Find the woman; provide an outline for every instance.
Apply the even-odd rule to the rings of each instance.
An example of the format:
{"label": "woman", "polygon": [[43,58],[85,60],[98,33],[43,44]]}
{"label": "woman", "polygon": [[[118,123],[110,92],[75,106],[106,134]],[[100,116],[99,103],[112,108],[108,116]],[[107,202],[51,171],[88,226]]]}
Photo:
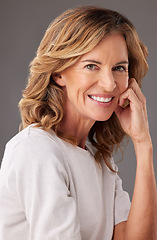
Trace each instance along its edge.
{"label": "woman", "polygon": [[[147,118],[145,98],[140,89],[142,79],[147,72],[148,68],[146,60],[147,50],[144,44],[140,41],[133,25],[128,19],[116,12],[94,7],[82,7],[67,11],[57,18],[48,28],[35,57],[30,66],[30,74],[28,84],[19,103],[22,119],[23,130],[19,133],[7,144],[2,164],[0,186],[0,204],[1,208],[0,233],[0,239],[5,240],[11,239],[56,240],[62,239],[73,240],[105,240],[156,239],[156,219],[157,211],[156,186],[153,165],[153,153]],[[113,151],[120,143],[125,135],[129,135],[134,144],[137,161],[137,168],[133,199],[131,204],[127,193],[123,191],[121,181],[117,174],[117,169],[112,158]]]}

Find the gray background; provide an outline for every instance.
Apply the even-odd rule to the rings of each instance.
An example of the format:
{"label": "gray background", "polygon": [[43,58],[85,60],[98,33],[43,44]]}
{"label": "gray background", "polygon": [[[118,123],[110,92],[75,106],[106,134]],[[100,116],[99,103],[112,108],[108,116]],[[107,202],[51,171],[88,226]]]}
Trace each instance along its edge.
{"label": "gray background", "polygon": [[[157,169],[157,150],[156,146],[157,140],[157,128],[156,130],[157,114],[156,110],[157,84],[156,74],[157,68],[156,64],[157,48],[157,13],[157,0],[138,0],[134,1],[120,0],[61,0],[54,1],[44,0],[33,0],[29,1],[15,0],[11,1],[5,0],[0,0],[0,22],[1,26],[0,39],[0,74],[1,78],[0,93],[0,108],[1,106],[0,117],[0,158],[1,160],[4,151],[5,143],[13,136],[17,133],[20,122],[20,115],[17,106],[21,96],[21,92],[25,87],[29,70],[28,66],[30,62],[34,57],[38,46],[44,34],[47,27],[52,20],[66,9],[84,5],[95,5],[119,11],[128,17],[134,24],[141,38],[148,48],[149,52],[148,62],[150,67],[149,72],[143,82],[143,91],[147,99],[147,104],[150,127],[150,130],[154,146],[154,157],[155,173]],[[128,191],[131,198],[133,193],[134,181],[136,166],[136,162],[132,142],[130,141],[125,151],[123,160],[118,164],[120,176],[123,180],[123,188]],[[120,160],[121,156],[119,153],[116,157],[116,161]]]}

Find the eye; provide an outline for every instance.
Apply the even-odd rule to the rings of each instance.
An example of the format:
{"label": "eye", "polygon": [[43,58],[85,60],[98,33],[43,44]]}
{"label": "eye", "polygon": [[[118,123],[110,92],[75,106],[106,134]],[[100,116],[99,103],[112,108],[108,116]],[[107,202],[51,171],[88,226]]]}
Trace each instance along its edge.
{"label": "eye", "polygon": [[121,66],[117,66],[113,68],[113,71],[126,72],[128,72],[128,68],[124,66],[120,65]]}
{"label": "eye", "polygon": [[87,69],[92,70],[97,70],[99,68],[94,64],[89,64],[85,66]]}

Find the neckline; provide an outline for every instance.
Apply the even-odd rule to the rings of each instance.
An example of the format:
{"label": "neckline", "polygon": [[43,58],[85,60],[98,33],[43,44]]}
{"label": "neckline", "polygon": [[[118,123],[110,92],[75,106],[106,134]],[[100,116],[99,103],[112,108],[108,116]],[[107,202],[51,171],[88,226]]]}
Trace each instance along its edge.
{"label": "neckline", "polygon": [[61,137],[58,137],[54,131],[55,130],[52,130],[49,132],[51,136],[56,138],[57,140],[58,141],[59,141],[63,144],[71,148],[71,149],[73,148],[78,151],[82,153],[86,154],[90,155],[89,154],[93,156],[94,158],[94,155],[90,149],[91,148],[86,145],[91,145],[88,140],[85,142],[89,144],[86,144],[85,147],[87,149],[82,148],[77,145],[73,145],[73,144],[65,140],[60,138]]}

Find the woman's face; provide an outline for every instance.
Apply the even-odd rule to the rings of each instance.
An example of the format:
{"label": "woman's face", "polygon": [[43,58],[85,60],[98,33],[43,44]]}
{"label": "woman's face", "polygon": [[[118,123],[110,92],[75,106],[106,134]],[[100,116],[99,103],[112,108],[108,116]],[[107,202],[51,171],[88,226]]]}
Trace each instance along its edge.
{"label": "woman's face", "polygon": [[120,94],[126,90],[128,86],[128,53],[126,43],[123,37],[119,34],[114,33],[106,36],[93,50],[88,53],[84,55],[73,65],[62,72],[61,73],[61,77],[58,81],[58,84],[62,86],[66,96],[65,107],[65,114],[69,118],[73,118],[78,117],[94,121],[103,121],[108,120],[114,111],[117,105]]}

